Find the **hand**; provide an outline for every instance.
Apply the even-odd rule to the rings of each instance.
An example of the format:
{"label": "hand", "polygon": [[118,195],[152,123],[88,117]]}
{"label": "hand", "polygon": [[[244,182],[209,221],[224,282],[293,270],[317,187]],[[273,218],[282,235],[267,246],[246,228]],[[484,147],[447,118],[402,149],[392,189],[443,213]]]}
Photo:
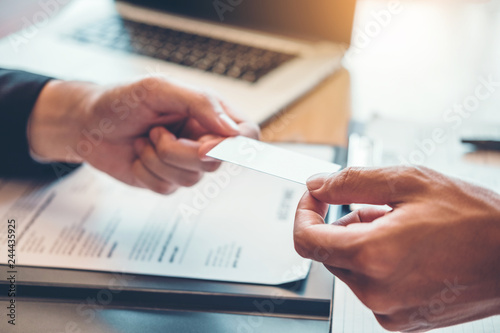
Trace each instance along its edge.
{"label": "hand", "polygon": [[214,171],[219,166],[219,162],[203,156],[200,151],[222,137],[238,135],[258,137],[258,127],[246,120],[216,97],[206,92],[171,82],[164,79],[151,77],[132,83],[110,88],[79,82],[50,81],[42,91],[31,116],[28,133],[31,150],[38,158],[48,161],[61,161],[77,163],[86,162],[116,178],[130,185],[146,188],[165,194],[171,193],[181,186],[190,186],[196,183],[205,171]]}
{"label": "hand", "polygon": [[[308,191],[300,201],[295,220],[294,239],[297,252],[302,256],[323,262],[327,269],[347,284],[364,304],[371,309],[382,326],[390,330],[417,331],[452,325],[481,318],[500,313],[500,196],[493,192],[421,167],[393,167],[380,169],[349,168],[329,176],[319,175],[308,180]],[[324,217],[328,207],[326,203],[335,204],[361,203],[391,206],[391,212],[381,208],[365,208],[351,213],[330,225],[324,224]]]}

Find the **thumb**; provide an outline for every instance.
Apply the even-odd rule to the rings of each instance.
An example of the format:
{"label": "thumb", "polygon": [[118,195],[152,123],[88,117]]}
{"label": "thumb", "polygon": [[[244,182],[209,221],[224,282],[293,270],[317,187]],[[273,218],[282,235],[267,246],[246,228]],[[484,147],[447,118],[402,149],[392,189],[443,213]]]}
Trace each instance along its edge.
{"label": "thumb", "polygon": [[341,205],[354,203],[382,205],[387,204],[389,205],[403,202],[418,189],[421,181],[421,173],[418,168],[402,166],[397,167],[377,168],[366,168],[350,167],[345,169],[340,172],[332,174],[319,174],[308,179],[307,184],[310,193],[317,199],[325,203]]}

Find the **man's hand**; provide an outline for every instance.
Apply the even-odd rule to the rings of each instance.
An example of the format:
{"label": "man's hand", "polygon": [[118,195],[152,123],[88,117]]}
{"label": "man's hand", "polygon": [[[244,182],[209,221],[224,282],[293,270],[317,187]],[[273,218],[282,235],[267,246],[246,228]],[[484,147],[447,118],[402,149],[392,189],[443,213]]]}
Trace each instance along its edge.
{"label": "man's hand", "polygon": [[[296,250],[301,255],[321,262],[334,274],[348,285],[362,302],[373,311],[380,324],[388,330],[417,331],[452,325],[481,318],[500,313],[500,196],[493,192],[421,167],[392,167],[380,169],[350,168],[329,176],[318,175],[308,181],[308,191],[302,198],[296,214],[294,236]],[[362,203],[380,205],[388,204],[393,209],[366,208],[353,212],[330,225],[324,224],[324,217],[328,207],[326,203],[335,204]]]}
{"label": "man's hand", "polygon": [[42,91],[31,116],[28,132],[30,146],[35,156],[42,160],[71,162],[75,163],[86,162],[120,180],[130,185],[146,188],[163,194],[171,193],[181,186],[190,186],[198,182],[204,172],[217,170],[220,162],[204,157],[200,152],[222,137],[242,135],[258,138],[258,126],[247,121],[212,94],[155,77],[151,77],[133,83],[110,88],[79,82],[50,81]]}

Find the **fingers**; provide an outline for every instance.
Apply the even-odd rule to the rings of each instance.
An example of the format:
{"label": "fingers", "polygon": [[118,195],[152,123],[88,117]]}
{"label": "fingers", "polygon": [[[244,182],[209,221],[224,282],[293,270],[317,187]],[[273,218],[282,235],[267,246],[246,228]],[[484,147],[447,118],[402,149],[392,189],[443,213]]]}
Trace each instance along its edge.
{"label": "fingers", "polygon": [[[246,120],[244,116],[240,114],[233,108],[227,105],[224,101],[220,100],[220,102],[226,112],[239,126],[241,135],[256,139],[258,140],[260,137],[260,128],[254,123],[248,120]],[[202,160],[209,161],[214,160],[211,158],[206,156],[207,153],[225,139],[222,137],[211,135],[206,135],[201,137],[199,141],[202,142],[198,155]]]}
{"label": "fingers", "polygon": [[164,180],[183,186],[193,186],[201,177],[201,172],[178,167],[164,163],[158,155],[152,145],[146,143],[144,147],[138,147],[138,151],[142,149],[139,159],[146,168],[157,177]]}
{"label": "fingers", "polygon": [[355,223],[367,223],[372,222],[377,219],[386,215],[388,211],[387,209],[380,207],[367,207],[355,211],[348,214],[342,217],[333,223],[333,224],[341,226],[346,226]]}
{"label": "fingers", "polygon": [[226,102],[219,98],[219,102],[220,102],[225,112],[238,124],[239,130],[241,135],[258,140],[260,137],[260,129],[258,125],[251,121],[243,114],[237,111],[237,109],[231,106]]}
{"label": "fingers", "polygon": [[185,117],[192,118],[196,120],[205,128],[210,132],[216,134],[223,136],[231,136],[240,134],[238,125],[226,113],[218,98],[204,91],[194,89],[185,85],[174,83],[158,77],[151,77],[139,81],[138,84],[142,84],[149,87],[150,96],[147,100],[148,105],[161,114],[172,113],[180,114]]}
{"label": "fingers", "polygon": [[296,223],[301,222],[299,225],[296,224],[295,227],[307,227],[317,225],[321,225],[325,224],[324,219],[328,210],[328,204],[323,203],[316,199],[307,192],[306,192],[301,199],[298,205],[296,213],[296,217],[298,216],[302,219]]}
{"label": "fingers", "polygon": [[341,226],[324,224],[324,217],[329,206],[315,199],[309,192],[306,192],[299,203],[295,217],[294,232],[294,242],[296,251],[302,256],[311,259],[339,268],[353,269],[353,258],[356,254],[361,239],[364,234],[362,230],[348,228]]}
{"label": "fingers", "polygon": [[144,104],[157,113],[156,125],[179,122],[183,119],[188,120],[183,122],[178,136],[196,140],[205,135],[215,135],[220,137],[224,137],[242,135],[258,139],[259,135],[259,127],[247,119],[221,100],[219,97],[214,94],[179,83],[170,81],[159,77],[150,77],[137,82],[129,87],[132,91],[146,89],[148,97],[144,99]]}
{"label": "fingers", "polygon": [[[256,139],[260,138],[260,129],[258,125],[247,119],[242,115],[233,109],[226,105],[223,101],[219,99],[219,101],[227,115],[236,123],[239,129],[239,134],[245,136]],[[223,138],[227,136],[221,136],[209,131],[201,124],[197,120],[193,120],[186,123],[182,131],[178,133],[178,136],[192,139],[193,140],[198,140],[204,139],[208,137],[217,138]]]}
{"label": "fingers", "polygon": [[171,193],[181,186],[189,187],[197,183],[201,178],[204,171],[214,171],[220,166],[220,162],[216,161],[205,162],[200,160],[197,155],[200,143],[184,139],[177,139],[170,133],[163,128],[156,128],[150,132],[150,136],[156,141],[156,145],[145,138],[136,139],[135,148],[138,159],[134,162],[133,169],[134,175],[141,186],[146,187],[158,193],[167,194]]}
{"label": "fingers", "polygon": [[415,192],[424,188],[426,179],[425,170],[415,167],[397,166],[399,167],[377,168],[359,168],[351,167],[330,175],[319,175],[311,177],[308,181],[307,186],[313,196],[319,200],[327,203],[340,205],[343,204],[360,203],[380,205],[388,204],[393,205],[404,201],[409,197],[413,196]]}
{"label": "fingers", "polygon": [[224,140],[225,138],[208,135],[206,136],[201,138],[200,140],[201,144],[198,153],[198,155],[202,161],[212,161],[216,160],[212,158],[205,155],[208,153],[208,152]]}
{"label": "fingers", "polygon": [[141,187],[150,189],[155,192],[162,194],[171,194],[177,190],[178,186],[173,184],[158,177],[148,170],[140,160],[135,160],[132,166],[132,170],[137,181]]}
{"label": "fingers", "polygon": [[158,163],[158,162],[179,168],[195,172],[214,171],[220,166],[220,162],[214,160],[202,161],[198,156],[198,154],[201,144],[200,142],[190,140],[182,138],[178,139],[171,133],[162,127],[155,127],[150,132],[150,137],[151,141],[154,145],[153,149],[157,156],[157,159],[152,158],[154,153],[150,151],[146,151],[143,157],[152,159],[151,164]]}

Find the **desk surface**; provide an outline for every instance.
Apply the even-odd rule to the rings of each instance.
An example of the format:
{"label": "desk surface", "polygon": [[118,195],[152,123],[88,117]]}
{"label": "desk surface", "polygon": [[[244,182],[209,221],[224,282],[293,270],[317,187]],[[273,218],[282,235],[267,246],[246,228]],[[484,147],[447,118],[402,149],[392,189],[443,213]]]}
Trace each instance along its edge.
{"label": "desk surface", "polygon": [[266,141],[274,141],[295,142],[318,143],[342,146],[346,146],[348,134],[347,132],[351,106],[350,99],[350,77],[349,72],[343,68],[336,73],[325,80],[314,90],[289,107],[285,109],[283,113],[275,117],[270,123],[263,127],[262,132],[262,139]]}

